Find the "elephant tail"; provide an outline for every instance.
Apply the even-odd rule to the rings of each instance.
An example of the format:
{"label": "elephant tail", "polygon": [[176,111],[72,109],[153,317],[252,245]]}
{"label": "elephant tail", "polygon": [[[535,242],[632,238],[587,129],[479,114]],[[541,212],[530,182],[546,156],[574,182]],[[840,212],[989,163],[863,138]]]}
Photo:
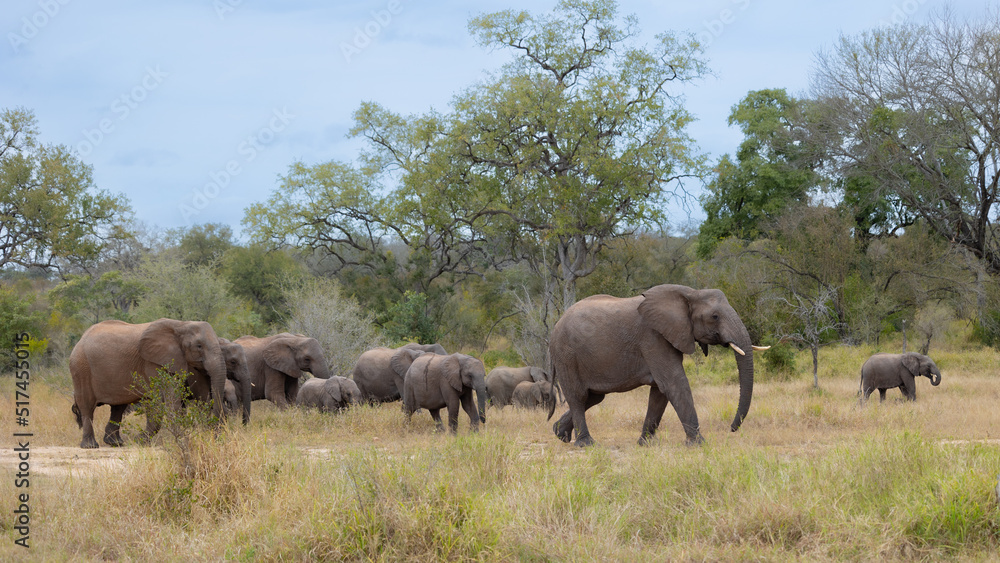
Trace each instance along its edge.
{"label": "elephant tail", "polygon": [[82,428],[82,418],[80,410],[77,404],[74,402],[71,408],[72,411],[75,416],[76,422],[79,428]]}
{"label": "elephant tail", "polygon": [[555,408],[558,401],[557,396],[558,398],[559,388],[557,382],[557,375],[554,362],[550,358],[549,365],[549,369],[552,376],[551,383],[553,387],[553,391],[550,395],[548,408],[549,410],[547,420],[551,419],[555,411]]}

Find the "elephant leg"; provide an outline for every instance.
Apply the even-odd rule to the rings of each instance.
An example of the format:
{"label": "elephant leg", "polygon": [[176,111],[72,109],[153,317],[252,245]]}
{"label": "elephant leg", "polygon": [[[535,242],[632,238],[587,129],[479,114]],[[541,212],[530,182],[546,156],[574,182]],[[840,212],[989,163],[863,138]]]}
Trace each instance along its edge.
{"label": "elephant leg", "polygon": [[110,417],[105,429],[104,443],[114,447],[124,446],[124,442],[120,435],[120,430],[121,424],[125,411],[129,405],[123,404],[121,405],[112,405]]}
{"label": "elephant leg", "polygon": [[904,379],[904,384],[901,388],[906,399],[912,401],[916,401],[916,387],[914,378]]}
{"label": "elephant leg", "polygon": [[669,401],[667,397],[659,391],[658,387],[655,384],[650,386],[650,391],[648,403],[647,414],[643,424],[641,435],[638,441],[638,445],[648,445],[652,440],[661,421],[662,416]]}
{"label": "elephant leg", "polygon": [[297,402],[297,396],[299,388],[299,380],[295,378],[285,377],[284,386],[284,393],[287,400],[290,405],[295,405]]}
{"label": "elephant leg", "polygon": [[[685,432],[687,445],[702,444],[704,440],[700,433],[700,427],[689,383],[686,377],[674,378],[674,384],[671,389],[672,393],[668,398],[672,404]],[[651,395],[649,410],[647,416],[647,421],[652,413],[654,406]],[[663,407],[660,407],[660,415],[662,416]]]}
{"label": "elephant leg", "polygon": [[430,414],[437,425],[435,431],[440,432],[444,431],[444,426],[440,414],[440,408],[436,409],[428,409]]}
{"label": "elephant leg", "polygon": [[470,430],[477,433],[479,429],[479,415],[478,408],[471,391],[461,395],[461,405],[464,411],[466,412],[470,419]]}
{"label": "elephant leg", "polygon": [[864,389],[862,403],[867,402],[870,396],[874,391],[874,387],[868,387]]}
{"label": "elephant leg", "polygon": [[447,401],[448,421],[448,426],[451,434],[457,434],[458,419],[460,404],[460,399],[457,397],[452,397]]}
{"label": "elephant leg", "polygon": [[883,403],[885,399],[886,395],[886,389],[879,389],[880,399],[880,403]]}
{"label": "elephant leg", "polygon": [[265,398],[275,404],[280,410],[284,410],[289,405],[285,393],[284,376],[275,376],[268,374],[265,379]]}
{"label": "elephant leg", "polygon": [[600,403],[605,398],[605,394],[588,392],[586,401],[581,409],[573,409],[573,406],[570,407],[573,412],[573,424],[576,430],[576,438],[575,445],[579,447],[591,446],[594,442],[589,433],[585,416],[586,410]]}
{"label": "elephant leg", "polygon": [[78,401],[77,406],[79,412],[81,423],[82,433],[81,448],[90,449],[99,448],[99,445],[95,437],[93,425],[93,419],[96,406],[92,400],[88,401]]}

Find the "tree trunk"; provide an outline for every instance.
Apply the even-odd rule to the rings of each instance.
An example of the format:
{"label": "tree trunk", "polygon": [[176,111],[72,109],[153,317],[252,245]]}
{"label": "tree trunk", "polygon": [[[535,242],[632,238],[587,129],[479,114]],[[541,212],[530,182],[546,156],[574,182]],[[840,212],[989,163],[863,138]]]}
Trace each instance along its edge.
{"label": "tree trunk", "polygon": [[811,346],[811,350],[813,362],[814,388],[819,389],[818,380],[818,346],[813,345],[815,346]]}

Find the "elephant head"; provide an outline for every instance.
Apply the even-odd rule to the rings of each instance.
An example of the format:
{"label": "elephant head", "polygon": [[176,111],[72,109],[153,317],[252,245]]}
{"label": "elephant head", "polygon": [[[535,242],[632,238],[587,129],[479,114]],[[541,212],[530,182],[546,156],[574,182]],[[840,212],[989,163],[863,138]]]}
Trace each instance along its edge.
{"label": "elephant head", "polygon": [[905,368],[915,377],[923,375],[931,379],[932,386],[938,386],[941,382],[941,372],[934,362],[928,356],[912,352],[902,354],[901,362]]}
{"label": "elephant head", "polygon": [[679,351],[689,355],[695,353],[697,344],[707,356],[709,345],[730,346],[734,351],[737,362],[740,386],[739,404],[730,430],[737,431],[748,413],[751,402],[753,387],[753,355],[743,351],[767,349],[753,346],[748,332],[735,310],[731,307],[722,291],[715,289],[698,290],[683,286],[667,284],[653,287],[643,293],[644,300],[637,307],[643,320]]}
{"label": "elephant head", "polygon": [[[227,377],[226,364],[217,336],[209,323],[198,321],[181,321],[163,318],[150,323],[140,336],[138,349],[140,357],[146,361],[161,366],[168,366],[174,372],[199,370],[209,377],[213,397],[223,397],[225,382]],[[217,417],[222,418],[222,400],[213,402],[213,412]]]}
{"label": "elephant head", "polygon": [[316,339],[299,335],[283,333],[272,339],[263,350],[263,357],[267,366],[288,376],[297,379],[301,377],[304,370],[316,377],[322,379],[328,379],[330,375],[325,356],[319,343]]}
{"label": "elephant head", "polygon": [[219,344],[226,362],[228,380],[233,382],[233,394],[237,403],[242,401],[242,421],[245,426],[249,422],[252,399],[252,381],[249,371],[246,355],[242,346],[223,338],[219,338]]}
{"label": "elephant head", "polygon": [[361,400],[361,394],[359,388],[352,380],[340,376],[336,376],[329,379],[324,385],[324,389],[332,400],[333,404],[340,405],[351,405],[358,404]]}
{"label": "elephant head", "polygon": [[444,368],[443,376],[450,386],[457,391],[461,391],[463,387],[474,389],[477,399],[480,421],[485,423],[486,402],[488,397],[485,381],[486,371],[482,361],[474,357],[463,354],[453,354]]}

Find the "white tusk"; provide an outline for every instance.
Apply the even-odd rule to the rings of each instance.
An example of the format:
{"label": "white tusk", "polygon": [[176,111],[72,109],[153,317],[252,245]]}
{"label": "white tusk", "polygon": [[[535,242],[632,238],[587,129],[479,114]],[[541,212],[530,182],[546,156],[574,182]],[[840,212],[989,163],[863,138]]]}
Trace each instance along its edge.
{"label": "white tusk", "polygon": [[756,351],[764,351],[768,350],[772,346],[761,346],[753,345],[752,348]]}
{"label": "white tusk", "polygon": [[746,355],[744,351],[736,345],[734,343],[730,343],[729,346],[737,353],[742,356]]}

